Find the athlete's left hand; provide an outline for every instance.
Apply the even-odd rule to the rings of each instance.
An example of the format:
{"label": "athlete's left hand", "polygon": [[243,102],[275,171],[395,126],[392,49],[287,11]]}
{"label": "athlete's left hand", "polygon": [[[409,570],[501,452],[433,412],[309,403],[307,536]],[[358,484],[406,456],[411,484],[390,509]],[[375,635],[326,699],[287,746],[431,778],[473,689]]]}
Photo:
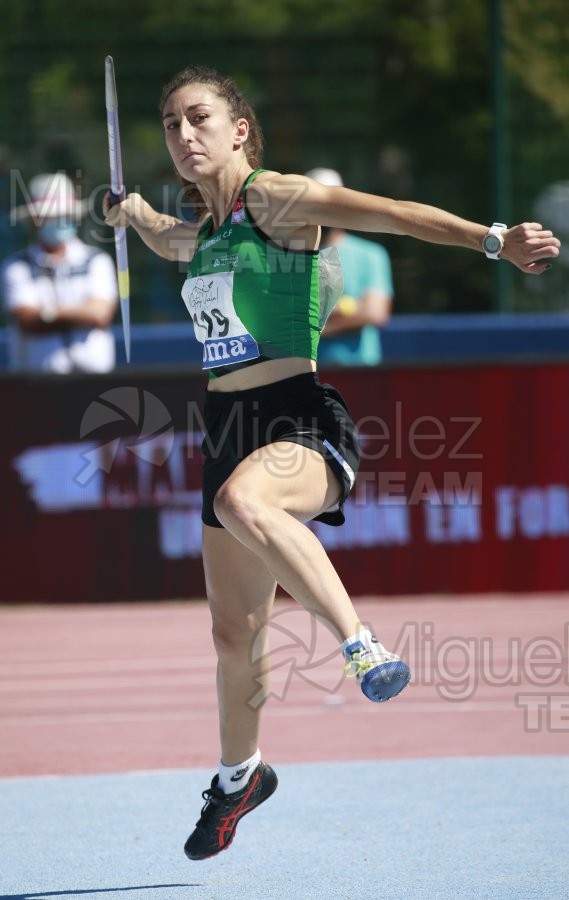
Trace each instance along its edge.
{"label": "athlete's left hand", "polygon": [[550,267],[550,260],[558,257],[560,250],[560,241],[554,236],[552,231],[543,229],[540,223],[526,222],[503,231],[504,243],[500,258],[507,260],[527,274],[540,275]]}

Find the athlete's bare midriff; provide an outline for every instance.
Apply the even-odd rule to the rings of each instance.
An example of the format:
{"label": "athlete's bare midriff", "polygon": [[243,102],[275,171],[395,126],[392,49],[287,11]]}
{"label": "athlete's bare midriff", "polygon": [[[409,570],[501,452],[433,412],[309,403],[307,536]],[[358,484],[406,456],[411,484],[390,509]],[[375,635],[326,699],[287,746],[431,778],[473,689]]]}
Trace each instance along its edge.
{"label": "athlete's bare midriff", "polygon": [[228,392],[251,389],[292,377],[297,375],[316,371],[316,361],[307,358],[295,357],[285,358],[265,361],[211,380],[208,385],[208,391]]}

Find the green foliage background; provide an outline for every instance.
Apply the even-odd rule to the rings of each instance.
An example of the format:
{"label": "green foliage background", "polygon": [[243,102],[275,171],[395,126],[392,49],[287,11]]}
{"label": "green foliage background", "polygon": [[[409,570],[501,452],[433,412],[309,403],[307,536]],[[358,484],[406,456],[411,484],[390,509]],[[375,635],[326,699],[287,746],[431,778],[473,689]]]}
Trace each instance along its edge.
{"label": "green foliage background", "polygon": [[[177,70],[192,62],[209,64],[235,77],[255,105],[267,139],[266,166],[298,173],[318,164],[338,168],[350,186],[399,198],[410,198],[445,207],[463,216],[489,223],[497,216],[492,186],[492,54],[490,27],[491,0],[349,0],[140,0],[135,4],[103,0],[0,0],[0,104],[4,163],[27,179],[36,172],[65,168],[85,193],[101,188],[108,178],[103,75],[104,56],[111,52],[116,66],[125,171],[129,189],[138,188],[154,205],[166,208],[175,190],[157,111],[160,88]],[[535,198],[548,183],[568,178],[569,98],[569,6],[565,0],[502,0],[505,26],[508,192],[512,221],[532,217]],[[491,267],[480,255],[428,246],[408,239],[385,237],[394,265],[398,312],[491,310]],[[135,319],[182,317],[177,267],[156,260],[132,237],[130,244]],[[514,277],[508,304],[513,309],[551,308],[565,304],[569,293],[563,265],[537,288],[521,275]],[[109,239],[109,231],[89,219],[85,235]]]}

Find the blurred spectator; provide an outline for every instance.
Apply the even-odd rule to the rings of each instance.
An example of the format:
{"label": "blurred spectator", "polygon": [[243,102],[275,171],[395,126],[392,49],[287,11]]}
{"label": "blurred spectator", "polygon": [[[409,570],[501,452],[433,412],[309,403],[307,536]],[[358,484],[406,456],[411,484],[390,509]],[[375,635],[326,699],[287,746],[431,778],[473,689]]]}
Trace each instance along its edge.
{"label": "blurred spectator", "polygon": [[[342,265],[344,280],[344,292],[327,321],[319,346],[318,361],[323,364],[352,365],[378,365],[382,357],[379,327],[385,324],[390,317],[393,297],[393,285],[390,260],[386,249],[378,244],[350,234],[340,229],[322,227],[321,247],[336,246]],[[315,168],[305,174],[323,184],[331,186],[343,186],[341,176],[335,170],[324,168]]]}
{"label": "blurred spectator", "polygon": [[569,268],[569,181],[559,181],[546,186],[540,193],[536,199],[535,204],[536,221],[542,223],[544,228],[554,229],[563,242],[561,246],[558,261],[564,268]]}
{"label": "blurred spectator", "polygon": [[535,198],[533,212],[534,220],[540,223],[544,228],[553,230],[562,241],[559,256],[553,262],[552,270],[548,273],[546,279],[537,279],[526,276],[526,288],[530,302],[528,307],[530,311],[553,312],[566,312],[569,308],[569,181],[558,181],[546,185]]}
{"label": "blurred spectator", "polygon": [[114,338],[109,327],[116,308],[118,296],[114,263],[108,254],[86,244],[77,237],[77,226],[89,203],[77,199],[73,184],[67,176],[60,173],[39,175],[31,180],[25,204],[12,210],[12,222],[28,221],[35,230],[34,241],[28,247],[5,260],[0,273],[0,285],[10,323],[10,368],[14,371],[38,371],[63,374],[74,372],[106,372],[114,368],[115,356]]}
{"label": "blurred spectator", "polygon": [[10,214],[11,168],[10,152],[8,147],[0,144],[0,258],[4,258],[22,248],[25,243],[25,230],[20,223],[12,223]]}

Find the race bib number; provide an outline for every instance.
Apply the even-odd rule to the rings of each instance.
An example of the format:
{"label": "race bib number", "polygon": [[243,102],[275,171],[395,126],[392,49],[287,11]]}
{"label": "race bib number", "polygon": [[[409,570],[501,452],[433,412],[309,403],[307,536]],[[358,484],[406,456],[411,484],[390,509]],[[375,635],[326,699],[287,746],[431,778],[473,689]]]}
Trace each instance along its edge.
{"label": "race bib number", "polygon": [[214,274],[188,278],[184,284],[182,291],[182,297],[193,321],[196,338],[203,344],[203,369],[209,369],[254,359],[260,355],[258,344],[248,332],[236,313],[233,301],[233,272],[223,272]]}

